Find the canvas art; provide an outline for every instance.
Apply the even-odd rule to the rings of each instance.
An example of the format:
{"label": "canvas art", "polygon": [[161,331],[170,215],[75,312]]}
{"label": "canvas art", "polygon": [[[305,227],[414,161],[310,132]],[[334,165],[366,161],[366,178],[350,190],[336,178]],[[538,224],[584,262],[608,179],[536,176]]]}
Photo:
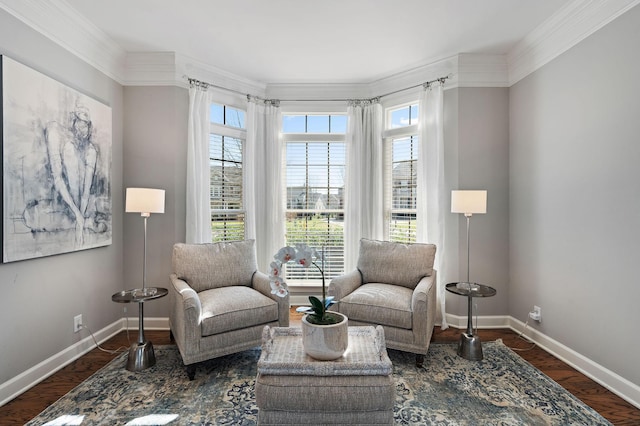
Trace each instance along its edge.
{"label": "canvas art", "polygon": [[10,262],[105,246],[112,243],[111,175],[112,114],[110,107],[6,56],[1,56],[2,129],[1,136],[2,152],[3,262]]}

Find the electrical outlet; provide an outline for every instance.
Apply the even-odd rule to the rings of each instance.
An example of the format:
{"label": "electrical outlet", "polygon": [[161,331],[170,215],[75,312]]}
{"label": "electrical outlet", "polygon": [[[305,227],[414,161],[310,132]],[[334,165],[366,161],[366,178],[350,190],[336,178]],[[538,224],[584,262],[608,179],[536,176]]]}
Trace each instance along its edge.
{"label": "electrical outlet", "polygon": [[81,314],[74,316],[74,326],[73,330],[75,334],[76,333],[80,331],[82,327],[82,316]]}
{"label": "electrical outlet", "polygon": [[541,309],[539,306],[535,306],[534,304],[533,311],[529,312],[529,317],[534,320],[540,322],[541,320]]}

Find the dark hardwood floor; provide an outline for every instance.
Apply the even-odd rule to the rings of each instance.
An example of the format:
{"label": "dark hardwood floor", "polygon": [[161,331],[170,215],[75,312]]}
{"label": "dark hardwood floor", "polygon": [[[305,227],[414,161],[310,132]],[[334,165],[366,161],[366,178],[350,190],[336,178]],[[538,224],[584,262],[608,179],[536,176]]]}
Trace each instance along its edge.
{"label": "dark hardwood floor", "polygon": [[[633,406],[582,374],[539,348],[535,347],[527,351],[515,351],[521,356],[602,415],[615,425],[640,425],[640,410]],[[96,348],[90,352],[0,408],[0,425],[22,425],[79,384],[118,355],[103,352]],[[505,328],[495,330],[478,330],[482,341],[501,339],[510,348],[527,348],[532,346],[520,338],[512,331]],[[437,326],[432,341],[457,341],[462,330],[450,328],[443,332]],[[157,346],[171,344],[168,331],[147,331],[145,336]],[[127,332],[121,332],[101,346],[105,348],[112,349],[128,347]],[[138,333],[129,331],[129,340],[135,341]],[[299,321],[292,313],[292,325]]]}
{"label": "dark hardwood floor", "polygon": [[[502,339],[504,344],[513,349],[519,355],[570,392],[579,399],[594,409],[614,425],[640,425],[640,410],[573,368],[535,345],[531,350],[532,345],[519,337],[516,333],[509,329],[480,329],[478,333],[482,341],[490,341]],[[436,327],[432,341],[448,341],[457,342],[463,330],[449,328],[443,331]],[[524,351],[519,349],[529,349]]]}

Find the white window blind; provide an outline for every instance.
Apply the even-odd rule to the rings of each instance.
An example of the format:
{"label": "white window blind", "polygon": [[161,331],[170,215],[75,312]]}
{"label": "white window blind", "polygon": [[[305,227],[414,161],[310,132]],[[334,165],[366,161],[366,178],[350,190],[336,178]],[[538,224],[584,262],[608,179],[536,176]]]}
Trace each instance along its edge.
{"label": "white window blind", "polygon": [[417,193],[416,188],[417,180],[418,140],[417,132],[418,114],[418,106],[415,102],[411,104],[388,110],[385,134],[385,159],[386,164],[385,183],[385,203],[387,207],[387,238],[391,241],[407,243],[412,243],[416,241],[417,209]]}
{"label": "white window blind", "polygon": [[245,236],[244,221],[245,212],[243,205],[243,150],[245,135],[245,111],[223,105],[213,103],[211,107],[211,128],[209,148],[210,176],[211,228],[213,242],[243,240]]}
{"label": "white window blind", "polygon": [[[298,243],[304,243],[314,248],[320,253],[324,253],[324,271],[326,280],[344,273],[344,183],[346,156],[344,137],[346,130],[346,117],[333,115],[298,115],[283,117],[283,128],[286,144],[286,245],[294,246]],[[294,266],[287,266],[286,277],[288,281],[302,283],[319,283],[321,278],[320,272],[312,267],[307,269]]]}

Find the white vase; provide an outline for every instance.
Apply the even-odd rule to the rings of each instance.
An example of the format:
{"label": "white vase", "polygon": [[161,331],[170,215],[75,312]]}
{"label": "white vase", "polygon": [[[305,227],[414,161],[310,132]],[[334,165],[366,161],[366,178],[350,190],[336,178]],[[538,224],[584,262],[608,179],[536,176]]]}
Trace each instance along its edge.
{"label": "white vase", "polygon": [[303,347],[306,354],[315,359],[320,360],[334,360],[342,356],[348,347],[348,320],[346,316],[338,312],[331,311],[332,314],[342,317],[342,321],[336,324],[324,325],[313,324],[307,321],[307,315],[303,316],[301,323]]}

